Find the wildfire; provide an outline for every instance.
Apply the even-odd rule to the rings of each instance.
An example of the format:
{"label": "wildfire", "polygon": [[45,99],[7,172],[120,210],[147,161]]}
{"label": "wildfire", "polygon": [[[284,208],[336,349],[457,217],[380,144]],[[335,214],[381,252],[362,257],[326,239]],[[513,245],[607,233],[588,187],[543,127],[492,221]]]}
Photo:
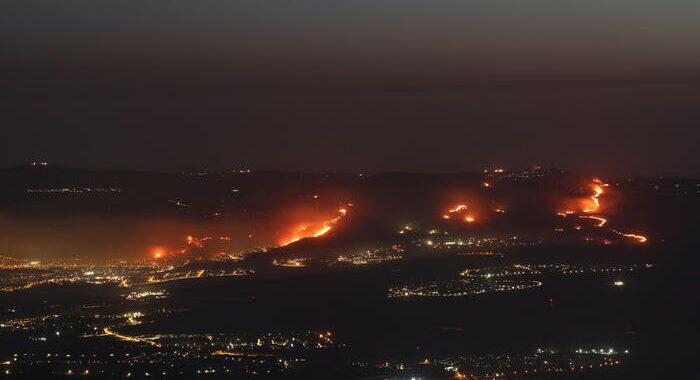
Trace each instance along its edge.
{"label": "wildfire", "polygon": [[468,206],[464,204],[460,204],[451,209],[448,210],[448,213],[455,213],[459,212],[468,208]]}
{"label": "wildfire", "polygon": [[[443,219],[451,219],[452,215],[455,214],[461,213],[469,208],[466,204],[460,204],[450,209],[444,214],[442,216]],[[477,219],[472,215],[465,215],[463,219],[466,222],[471,223],[475,221]]]}
{"label": "wildfire", "polygon": [[636,239],[641,243],[645,243],[648,239],[645,236],[628,233],[627,234],[623,234],[623,236],[631,238]]}
{"label": "wildfire", "polygon": [[280,243],[280,246],[285,246],[305,238],[315,238],[324,235],[330,231],[336,223],[338,223],[340,219],[347,215],[349,209],[345,208],[339,208],[337,211],[338,215],[330,220],[319,223],[304,223],[300,225],[293,231],[292,236],[287,238]]}
{"label": "wildfire", "polygon": [[622,236],[633,239],[640,243],[644,243],[648,241],[648,239],[644,236],[630,233],[626,233],[615,230],[611,230],[615,233]]}
{"label": "wildfire", "polygon": [[153,258],[155,259],[159,259],[163,258],[165,254],[165,250],[163,248],[159,247],[154,247],[151,252]]}
{"label": "wildfire", "polygon": [[323,235],[330,231],[332,227],[329,225],[324,225],[321,230],[317,231],[312,237],[318,237]]}
{"label": "wildfire", "polygon": [[[588,214],[595,213],[599,213],[601,208],[600,196],[604,194],[604,188],[609,186],[607,184],[602,182],[600,179],[594,178],[591,187],[593,194],[585,200],[588,205],[581,208],[580,212]],[[609,229],[609,231],[623,237],[634,239],[639,243],[644,243],[648,241],[646,236],[623,232],[613,229]],[[591,219],[596,221],[595,227],[600,228],[606,225],[608,219],[600,215],[576,215],[582,219]],[[557,215],[564,217],[578,213],[572,210],[564,210],[566,211],[557,212]],[[603,242],[606,245],[612,244],[611,240],[604,239]],[[579,226],[573,227],[578,230],[582,228]],[[555,231],[563,231],[563,229],[555,229]],[[592,238],[588,238],[585,240],[589,240]]]}
{"label": "wildfire", "polygon": [[600,202],[599,198],[604,192],[603,187],[609,186],[596,178],[593,182],[592,186],[593,194],[589,199],[593,202],[593,206],[583,209],[583,212],[588,213],[592,213],[597,212],[600,208]]}
{"label": "wildfire", "polygon": [[592,219],[597,221],[596,227],[601,227],[607,223],[607,219],[601,217],[595,216],[583,215],[585,216],[579,216],[580,218],[585,219]]}
{"label": "wildfire", "polygon": [[295,236],[280,245],[287,245],[307,237],[317,237],[321,236],[325,234],[332,229],[332,226],[328,224],[324,224],[320,227],[316,226],[303,225],[295,230]]}

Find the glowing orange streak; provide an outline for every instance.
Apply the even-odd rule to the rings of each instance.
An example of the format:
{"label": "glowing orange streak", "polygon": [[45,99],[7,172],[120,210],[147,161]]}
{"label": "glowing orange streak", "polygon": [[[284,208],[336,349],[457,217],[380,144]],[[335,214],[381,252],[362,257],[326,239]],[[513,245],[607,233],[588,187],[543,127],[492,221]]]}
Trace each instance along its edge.
{"label": "glowing orange streak", "polygon": [[630,233],[625,233],[615,230],[611,230],[614,232],[619,235],[630,238],[635,239],[640,243],[644,243],[648,241],[646,237],[642,235],[638,235]]}
{"label": "glowing orange streak", "polygon": [[593,216],[578,216],[581,218],[588,219],[592,219],[598,221],[598,222],[596,225],[596,227],[601,227],[607,223],[607,219],[601,217]]}
{"label": "glowing orange streak", "polygon": [[284,242],[279,245],[284,246],[285,246],[300,240],[303,238],[301,237],[297,237]]}
{"label": "glowing orange streak", "polygon": [[325,234],[329,231],[330,231],[332,227],[328,225],[325,225],[321,230],[315,233],[312,237],[318,237]]}
{"label": "glowing orange streak", "polygon": [[[603,188],[609,186],[608,184],[604,183],[598,178],[593,178],[593,195],[589,196],[593,202],[593,206],[582,210],[585,213],[590,213],[597,212],[600,208],[600,202],[599,198],[604,192]],[[610,229],[611,232],[621,236],[634,239],[641,243],[646,243],[648,240],[646,236],[629,233],[625,233],[614,229]],[[607,223],[607,219],[602,217],[589,215],[578,215],[579,218],[592,219],[598,221],[595,227],[602,227]],[[556,214],[565,217],[574,213],[573,211],[567,210]],[[607,240],[604,240],[604,244],[610,244],[611,242]],[[554,231],[561,231],[563,230],[558,228]]]}
{"label": "glowing orange streak", "polygon": [[632,234],[630,233],[626,233],[628,234],[623,234],[623,236],[636,239],[641,243],[645,243],[648,239],[645,236]]}
{"label": "glowing orange streak", "polygon": [[599,185],[595,185],[594,190],[594,194],[589,198],[594,202],[594,206],[590,208],[584,209],[583,212],[589,213],[596,212],[600,207],[600,202],[598,198],[603,194],[603,190],[601,186]]}
{"label": "glowing orange streak", "polygon": [[[281,243],[280,246],[285,246],[300,240],[304,238],[309,237],[315,238],[323,235],[327,233],[332,229],[333,225],[337,223],[343,217],[348,213],[348,209],[344,208],[340,208],[338,211],[339,215],[327,222],[322,225],[321,228],[312,233],[305,233],[311,228],[307,225],[303,225],[295,231],[295,236],[288,240]],[[352,204],[348,204],[349,207]]]}

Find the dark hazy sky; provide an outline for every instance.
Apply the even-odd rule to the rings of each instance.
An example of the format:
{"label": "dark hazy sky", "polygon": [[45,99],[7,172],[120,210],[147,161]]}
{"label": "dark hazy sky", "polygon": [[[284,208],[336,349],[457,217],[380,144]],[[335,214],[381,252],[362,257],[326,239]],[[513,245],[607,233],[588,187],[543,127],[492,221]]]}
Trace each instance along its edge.
{"label": "dark hazy sky", "polygon": [[237,167],[359,171],[410,170],[431,171],[468,170],[491,166],[519,167],[537,163],[604,175],[700,174],[697,144],[700,139],[700,1],[694,0],[400,0],[263,0],[197,1],[4,0],[0,2],[0,124],[4,131],[0,144],[0,165],[7,166],[38,159],[74,166],[168,170],[199,167]]}

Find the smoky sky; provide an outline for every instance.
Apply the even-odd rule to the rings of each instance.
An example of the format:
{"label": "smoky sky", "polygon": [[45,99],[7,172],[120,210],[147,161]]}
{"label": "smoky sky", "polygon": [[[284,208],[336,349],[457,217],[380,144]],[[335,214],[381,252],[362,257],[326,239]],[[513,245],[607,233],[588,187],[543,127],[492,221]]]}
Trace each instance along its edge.
{"label": "smoky sky", "polygon": [[204,167],[371,172],[472,170],[495,166],[518,167],[540,164],[600,175],[699,175],[695,143],[700,137],[700,3],[693,0],[618,0],[612,1],[496,0],[482,1],[420,0],[168,1],[4,0],[0,5],[0,122],[5,133],[0,142],[0,165],[9,166],[39,159],[62,165],[171,171]]}

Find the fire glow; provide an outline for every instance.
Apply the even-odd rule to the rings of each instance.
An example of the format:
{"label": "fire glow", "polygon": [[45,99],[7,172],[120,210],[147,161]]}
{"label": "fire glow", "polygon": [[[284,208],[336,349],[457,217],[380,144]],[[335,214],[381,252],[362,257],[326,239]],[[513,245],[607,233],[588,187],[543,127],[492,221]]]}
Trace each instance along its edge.
{"label": "fire glow", "polygon": [[644,243],[648,240],[645,236],[629,233],[625,233],[620,231],[614,230],[611,231],[615,233],[622,236],[633,239],[640,243]]}
{"label": "fire glow", "polygon": [[165,254],[165,250],[161,247],[154,247],[151,251],[152,257],[155,259],[159,259],[163,258]]}
{"label": "fire glow", "polygon": [[607,223],[607,219],[601,217],[595,216],[586,215],[582,216],[579,216],[580,218],[585,219],[592,219],[597,221],[596,227],[601,227]]}
{"label": "fire glow", "polygon": [[[442,216],[443,219],[450,219],[456,214],[463,214],[468,208],[469,207],[465,204],[459,204],[450,209],[444,214]],[[472,223],[476,221],[476,220],[475,216],[471,215],[464,215],[463,220],[468,223]]]}
{"label": "fire glow", "polygon": [[600,202],[599,198],[604,192],[603,187],[608,185],[603,183],[598,179],[594,179],[592,184],[593,194],[590,198],[593,204],[592,206],[587,208],[583,209],[583,212],[588,213],[593,213],[597,212],[600,208]]}
{"label": "fire glow", "polygon": [[626,237],[635,239],[639,241],[640,243],[644,243],[648,240],[647,239],[645,236],[628,233],[625,234],[621,234]]}
{"label": "fire glow", "polygon": [[[605,183],[603,183],[599,178],[594,178],[591,187],[593,194],[586,198],[585,201],[587,205],[580,208],[580,212],[587,214],[595,213],[599,215],[577,215],[578,218],[583,219],[590,219],[596,221],[595,227],[600,228],[604,226],[608,223],[608,219],[600,215],[601,208],[601,202],[600,198],[604,193],[604,188],[609,186]],[[622,232],[611,228],[609,231],[620,236],[633,239],[639,243],[646,243],[648,240],[646,236]],[[558,212],[557,215],[564,217],[578,213],[570,209],[560,212]],[[611,244],[610,240],[604,240],[605,245]]]}
{"label": "fire glow", "polygon": [[279,244],[281,246],[285,246],[305,238],[314,238],[322,236],[328,233],[338,221],[348,214],[348,208],[339,208],[337,216],[327,221],[308,223],[303,223],[297,226],[293,231],[290,236],[284,238]]}

